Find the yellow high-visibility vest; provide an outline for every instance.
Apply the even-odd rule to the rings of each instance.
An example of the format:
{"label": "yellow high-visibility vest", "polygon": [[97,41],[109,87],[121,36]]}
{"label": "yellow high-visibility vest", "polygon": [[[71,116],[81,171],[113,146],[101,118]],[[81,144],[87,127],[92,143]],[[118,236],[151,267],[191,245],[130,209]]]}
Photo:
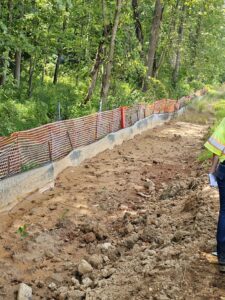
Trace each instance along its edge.
{"label": "yellow high-visibility vest", "polygon": [[219,159],[221,162],[225,160],[225,118],[224,118],[216,129],[212,135],[205,144],[204,146],[211,152],[220,157],[219,158]]}

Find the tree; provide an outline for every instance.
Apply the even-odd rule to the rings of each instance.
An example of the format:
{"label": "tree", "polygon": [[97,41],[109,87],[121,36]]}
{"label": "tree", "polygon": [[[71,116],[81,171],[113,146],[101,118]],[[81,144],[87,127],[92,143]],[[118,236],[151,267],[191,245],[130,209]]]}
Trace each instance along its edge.
{"label": "tree", "polygon": [[104,71],[102,79],[101,99],[100,100],[100,110],[102,110],[102,106],[105,106],[106,104],[107,99],[110,86],[110,81],[111,73],[113,65],[114,52],[115,46],[115,42],[119,21],[122,5],[123,0],[116,0],[116,6],[114,19],[114,23],[113,25],[111,38],[108,56],[104,67]]}
{"label": "tree", "polygon": [[148,86],[148,78],[153,76],[153,71],[154,61],[156,53],[158,41],[159,41],[160,25],[162,20],[163,10],[163,4],[161,0],[156,0],[155,5],[155,7],[153,19],[151,26],[151,30],[149,42],[148,56],[147,63],[147,68],[146,77],[143,86],[143,91],[146,91]]}
{"label": "tree", "polygon": [[181,60],[181,46],[183,39],[184,29],[185,11],[186,7],[184,3],[181,8],[180,25],[179,23],[178,34],[177,45],[176,49],[175,60],[175,64],[172,75],[172,83],[175,88],[177,83],[179,72]]}

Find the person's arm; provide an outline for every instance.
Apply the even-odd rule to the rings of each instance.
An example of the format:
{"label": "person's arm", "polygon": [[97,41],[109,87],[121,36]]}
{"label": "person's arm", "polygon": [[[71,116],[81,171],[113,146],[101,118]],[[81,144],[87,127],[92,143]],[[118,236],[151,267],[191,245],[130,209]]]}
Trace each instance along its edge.
{"label": "person's arm", "polygon": [[219,162],[219,157],[217,155],[213,154],[212,163],[212,165],[210,171],[211,174],[215,173],[216,170]]}

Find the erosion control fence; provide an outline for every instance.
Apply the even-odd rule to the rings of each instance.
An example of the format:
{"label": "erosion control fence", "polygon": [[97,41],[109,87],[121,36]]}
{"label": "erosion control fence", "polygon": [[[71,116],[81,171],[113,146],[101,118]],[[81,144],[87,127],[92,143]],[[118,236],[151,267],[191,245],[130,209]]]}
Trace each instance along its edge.
{"label": "erosion control fence", "polygon": [[157,101],[152,104],[140,104],[129,107],[121,107],[113,110],[97,113],[79,118],[56,122],[26,131],[22,131],[14,133],[9,137],[0,137],[0,179],[43,165],[51,161],[55,161],[64,157],[73,150],[92,143],[102,138],[110,133],[115,132],[121,129],[131,126],[138,121],[147,117],[153,114],[168,113],[174,113],[188,103],[192,97],[185,97],[177,101],[165,99]]}

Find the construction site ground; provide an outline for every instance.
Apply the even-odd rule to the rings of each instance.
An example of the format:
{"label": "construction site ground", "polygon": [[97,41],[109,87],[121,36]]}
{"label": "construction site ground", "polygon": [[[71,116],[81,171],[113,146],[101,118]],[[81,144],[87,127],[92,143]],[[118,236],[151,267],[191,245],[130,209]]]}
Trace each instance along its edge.
{"label": "construction site ground", "polygon": [[32,287],[33,299],[105,300],[174,299],[225,299],[225,275],[219,273],[217,263],[208,254],[216,248],[215,236],[218,213],[218,191],[209,187],[207,178],[208,162],[200,163],[197,158],[202,149],[207,130],[204,126],[175,120],[160,127],[156,127],[113,149],[106,151],[76,167],[67,169],[57,178],[54,189],[42,193],[36,192],[22,201],[9,212],[1,214],[0,229],[0,299],[16,299],[20,282]]}

